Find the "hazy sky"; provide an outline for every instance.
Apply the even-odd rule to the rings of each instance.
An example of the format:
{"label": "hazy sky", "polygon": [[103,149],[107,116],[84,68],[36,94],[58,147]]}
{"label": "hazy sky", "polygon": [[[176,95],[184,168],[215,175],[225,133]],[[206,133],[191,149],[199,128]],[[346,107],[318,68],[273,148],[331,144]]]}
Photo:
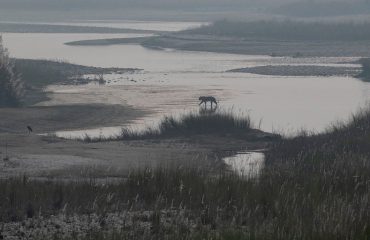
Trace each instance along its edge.
{"label": "hazy sky", "polygon": [[[317,2],[334,1],[332,0],[0,0],[1,8],[17,9],[21,8],[28,9],[26,8],[41,9],[60,9],[83,8],[112,8],[119,7],[164,8],[184,8],[211,7],[221,7],[228,8],[239,7],[241,6],[246,8],[253,6],[262,8],[279,5],[292,2]],[[366,1],[364,0],[346,0],[345,2]]]}
{"label": "hazy sky", "polygon": [[148,18],[152,16],[165,18],[167,16],[180,17],[179,12],[187,12],[182,16],[187,16],[190,21],[192,17],[201,17],[212,16],[212,18],[218,18],[230,16],[236,15],[241,16],[249,14],[277,14],[289,16],[309,16],[344,15],[362,14],[370,12],[370,0],[0,0],[0,20],[9,20],[46,17],[51,19],[55,17],[78,18],[132,18],[136,16],[138,18]]}

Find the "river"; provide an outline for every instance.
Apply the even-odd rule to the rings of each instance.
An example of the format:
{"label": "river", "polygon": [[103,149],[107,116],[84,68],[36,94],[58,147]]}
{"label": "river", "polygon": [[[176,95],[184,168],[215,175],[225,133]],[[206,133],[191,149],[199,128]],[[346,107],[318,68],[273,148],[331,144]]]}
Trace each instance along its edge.
{"label": "river", "polygon": [[[47,90],[56,93],[79,93],[79,98],[60,99],[56,97],[40,105],[84,103],[128,104],[141,109],[149,109],[152,113],[136,123],[143,125],[155,124],[163,115],[179,114],[198,110],[197,100],[200,95],[214,95],[220,102],[220,108],[241,115],[249,114],[254,122],[264,130],[290,134],[303,129],[321,131],[337,121],[346,120],[361,107],[365,106],[370,96],[370,85],[352,77],[284,77],[257,75],[245,73],[230,73],[226,71],[231,69],[267,65],[314,65],[337,66],[355,66],[352,62],[358,58],[308,58],[296,59],[285,57],[255,56],[233,54],[180,51],[170,49],[158,50],[148,49],[136,44],[104,46],[68,46],[63,43],[88,39],[119,38],[146,36],[142,34],[79,34],[3,33],[4,42],[13,57],[21,58],[62,60],[77,64],[100,67],[140,68],[144,70],[133,74],[106,75],[107,85],[92,84],[76,86],[50,86]],[[152,30],[170,31],[184,29],[195,26],[194,23],[147,22],[136,25],[138,29],[146,28]],[[107,128],[57,133],[61,136],[72,137],[86,133],[107,135],[118,131],[121,126],[106,126]],[[108,22],[100,23],[95,26],[136,26],[131,22]],[[94,27],[94,20],[87,24]]]}

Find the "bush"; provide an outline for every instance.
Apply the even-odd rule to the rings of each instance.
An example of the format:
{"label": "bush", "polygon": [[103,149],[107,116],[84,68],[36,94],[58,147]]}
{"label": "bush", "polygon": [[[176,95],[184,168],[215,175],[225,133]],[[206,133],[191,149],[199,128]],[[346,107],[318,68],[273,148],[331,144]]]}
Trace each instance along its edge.
{"label": "bush", "polygon": [[9,55],[7,49],[3,45],[2,37],[0,35],[0,107],[12,107],[19,106],[21,102],[21,99],[23,95],[23,84],[21,80],[19,75],[14,71],[14,63],[10,60]]}
{"label": "bush", "polygon": [[189,113],[178,118],[172,117],[166,117],[162,120],[157,128],[149,128],[142,132],[136,132],[129,129],[123,129],[120,139],[143,139],[177,136],[185,136],[199,134],[225,134],[242,135],[249,132],[251,129],[251,121],[249,116],[236,116],[231,112],[220,111],[212,112],[204,111],[204,110],[199,113]]}
{"label": "bush", "polygon": [[367,59],[362,59],[361,58],[360,63],[362,66],[362,71],[360,75],[358,76],[364,79],[365,80],[366,80],[370,81],[370,58],[365,58]]}

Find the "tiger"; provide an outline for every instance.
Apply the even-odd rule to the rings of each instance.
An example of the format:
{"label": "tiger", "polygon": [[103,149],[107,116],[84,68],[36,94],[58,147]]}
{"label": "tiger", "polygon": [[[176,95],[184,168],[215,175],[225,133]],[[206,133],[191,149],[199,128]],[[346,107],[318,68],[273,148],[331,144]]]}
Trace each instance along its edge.
{"label": "tiger", "polygon": [[217,102],[215,97],[211,96],[201,96],[200,98],[199,96],[199,101],[200,101],[199,105],[203,104],[204,102],[204,106],[207,107],[207,102],[210,102],[211,104],[211,110],[213,107],[213,102],[217,107],[218,103],[219,102]]}

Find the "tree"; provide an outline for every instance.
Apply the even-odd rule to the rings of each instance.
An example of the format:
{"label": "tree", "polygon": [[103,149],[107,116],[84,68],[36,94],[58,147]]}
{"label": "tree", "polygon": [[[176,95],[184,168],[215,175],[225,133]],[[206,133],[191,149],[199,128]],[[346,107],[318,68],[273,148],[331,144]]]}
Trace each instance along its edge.
{"label": "tree", "polygon": [[360,64],[362,65],[362,71],[360,75],[359,76],[365,80],[369,81],[370,79],[370,58],[364,58],[360,60]]}
{"label": "tree", "polygon": [[3,45],[2,37],[0,35],[0,107],[15,107],[20,105],[23,94],[23,83],[19,75],[15,71],[14,63],[10,59],[8,51]]}

